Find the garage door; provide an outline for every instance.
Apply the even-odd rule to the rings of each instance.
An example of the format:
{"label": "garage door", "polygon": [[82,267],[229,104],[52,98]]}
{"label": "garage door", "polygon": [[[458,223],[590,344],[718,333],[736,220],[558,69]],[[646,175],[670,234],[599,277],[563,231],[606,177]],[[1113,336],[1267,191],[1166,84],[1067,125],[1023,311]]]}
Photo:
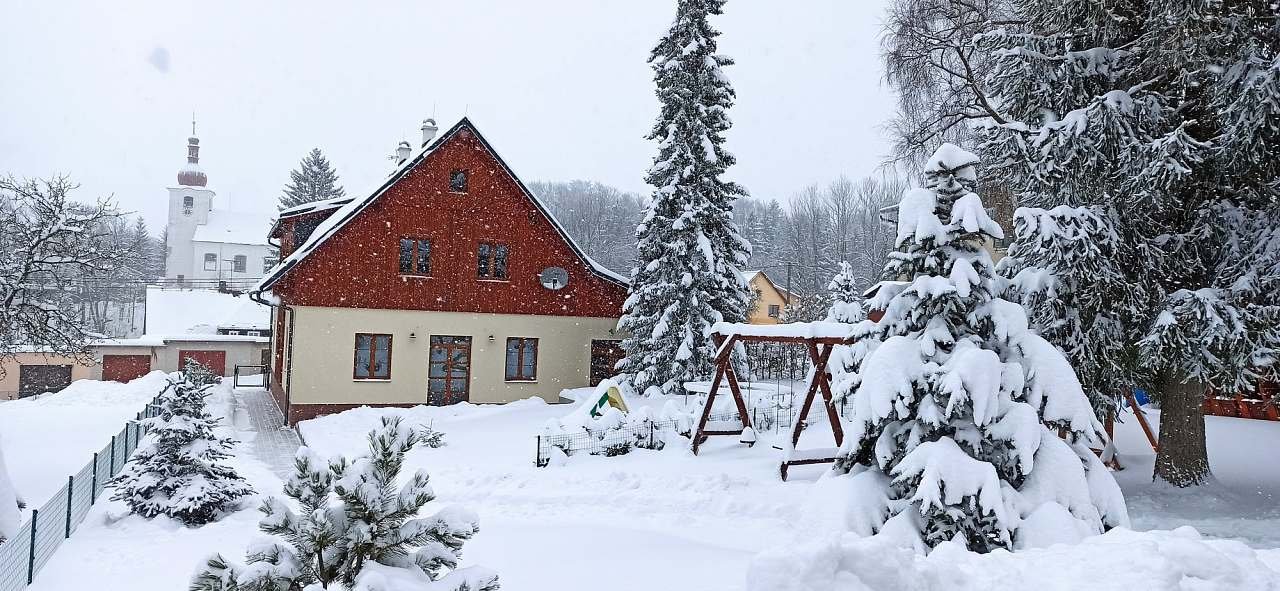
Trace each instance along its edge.
{"label": "garage door", "polygon": [[70,385],[72,378],[72,365],[21,365],[19,379],[19,398],[49,392],[57,392]]}
{"label": "garage door", "polygon": [[187,359],[192,359],[208,368],[215,374],[221,376],[226,376],[226,351],[179,350],[179,355],[178,368],[180,370],[185,364]]}
{"label": "garage door", "polygon": [[102,363],[102,379],[106,381],[127,382],[147,374],[150,370],[150,355],[104,355]]}

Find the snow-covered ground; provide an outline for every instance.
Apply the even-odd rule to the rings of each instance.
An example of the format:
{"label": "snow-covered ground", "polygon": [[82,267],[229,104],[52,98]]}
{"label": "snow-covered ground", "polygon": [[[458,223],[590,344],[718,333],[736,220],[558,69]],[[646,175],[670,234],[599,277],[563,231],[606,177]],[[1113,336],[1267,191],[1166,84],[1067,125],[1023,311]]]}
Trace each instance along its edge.
{"label": "snow-covered ground", "polygon": [[167,379],[165,372],[156,371],[125,384],[87,380],[76,381],[62,391],[0,403],[0,441],[14,486],[29,506],[38,507],[65,485],[68,476],[75,473],[92,460],[92,455],[100,450],[163,389]]}
{"label": "snow-covered ground", "polygon": [[[464,547],[464,562],[496,569],[506,590],[654,589],[731,590],[768,588],[777,577],[802,582],[815,573],[790,572],[769,562],[810,541],[819,544],[805,552],[841,552],[841,546],[824,529],[833,509],[830,488],[816,485],[823,467],[794,468],[790,482],[778,481],[774,432],[764,432],[756,446],[748,449],[730,437],[711,438],[697,458],[684,449],[638,450],[621,457],[572,456],[564,465],[536,468],[534,437],[550,419],[567,415],[573,407],[532,400],[497,406],[418,407],[409,409],[358,409],[301,423],[302,437],[322,455],[358,453],[381,415],[395,414],[445,432],[447,447],[412,451],[408,468],[426,468],[441,503],[461,503],[480,514],[481,532]],[[1199,543],[1190,530],[1149,534],[1115,531],[1077,546],[981,556],[955,552],[914,559],[888,547],[863,544],[843,554],[883,577],[865,588],[851,582],[793,589],[949,588],[940,575],[950,568],[973,588],[1021,588],[1030,583],[1049,588],[1171,589],[1176,588],[1280,588],[1280,518],[1275,513],[1280,495],[1280,467],[1266,461],[1270,450],[1280,449],[1280,423],[1210,418],[1210,454],[1220,484],[1190,493],[1168,492],[1150,484],[1151,453],[1133,419],[1118,425],[1121,459],[1127,468],[1117,475],[1127,494],[1136,529],[1172,529],[1187,523],[1208,536],[1239,538]],[[257,535],[256,500],[236,514],[204,528],[190,529],[164,519],[149,521],[131,516],[116,520],[120,505],[102,502],[36,579],[35,590],[58,591],[89,588],[153,590],[181,589],[206,555],[217,550],[240,558],[248,540]],[[240,431],[234,464],[262,494],[277,494],[282,483],[253,453],[252,432]],[[227,429],[246,429],[249,422],[230,414]],[[639,403],[657,410],[665,401],[645,400]]]}

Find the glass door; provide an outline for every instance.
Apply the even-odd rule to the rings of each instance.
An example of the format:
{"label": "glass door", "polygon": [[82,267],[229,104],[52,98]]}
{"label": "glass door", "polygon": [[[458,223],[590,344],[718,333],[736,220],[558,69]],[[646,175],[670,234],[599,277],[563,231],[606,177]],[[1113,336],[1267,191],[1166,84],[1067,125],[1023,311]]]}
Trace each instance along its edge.
{"label": "glass door", "polygon": [[448,405],[469,400],[469,384],[471,345],[471,337],[432,335],[431,340],[429,362],[428,405]]}

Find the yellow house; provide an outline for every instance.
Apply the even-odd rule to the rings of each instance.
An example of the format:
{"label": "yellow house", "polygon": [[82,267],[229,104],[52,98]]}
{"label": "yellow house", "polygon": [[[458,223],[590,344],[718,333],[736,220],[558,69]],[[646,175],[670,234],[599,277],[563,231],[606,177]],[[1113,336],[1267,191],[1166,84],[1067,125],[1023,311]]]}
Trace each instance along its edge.
{"label": "yellow house", "polygon": [[789,299],[787,290],[778,286],[761,270],[744,271],[744,276],[747,280],[750,288],[755,297],[755,304],[748,317],[748,322],[752,324],[778,324],[788,304],[796,297],[792,293]]}

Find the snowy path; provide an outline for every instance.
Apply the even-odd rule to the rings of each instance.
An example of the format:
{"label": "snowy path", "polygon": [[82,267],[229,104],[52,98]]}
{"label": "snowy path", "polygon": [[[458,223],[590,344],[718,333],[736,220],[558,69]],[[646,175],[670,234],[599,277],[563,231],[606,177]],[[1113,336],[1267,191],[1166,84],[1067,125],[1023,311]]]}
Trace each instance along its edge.
{"label": "snowy path", "polygon": [[285,425],[284,417],[269,393],[264,388],[239,388],[234,391],[238,406],[247,412],[253,434],[253,450],[258,459],[270,467],[271,471],[282,479],[288,478],[293,470],[293,461],[301,442],[296,431]]}

